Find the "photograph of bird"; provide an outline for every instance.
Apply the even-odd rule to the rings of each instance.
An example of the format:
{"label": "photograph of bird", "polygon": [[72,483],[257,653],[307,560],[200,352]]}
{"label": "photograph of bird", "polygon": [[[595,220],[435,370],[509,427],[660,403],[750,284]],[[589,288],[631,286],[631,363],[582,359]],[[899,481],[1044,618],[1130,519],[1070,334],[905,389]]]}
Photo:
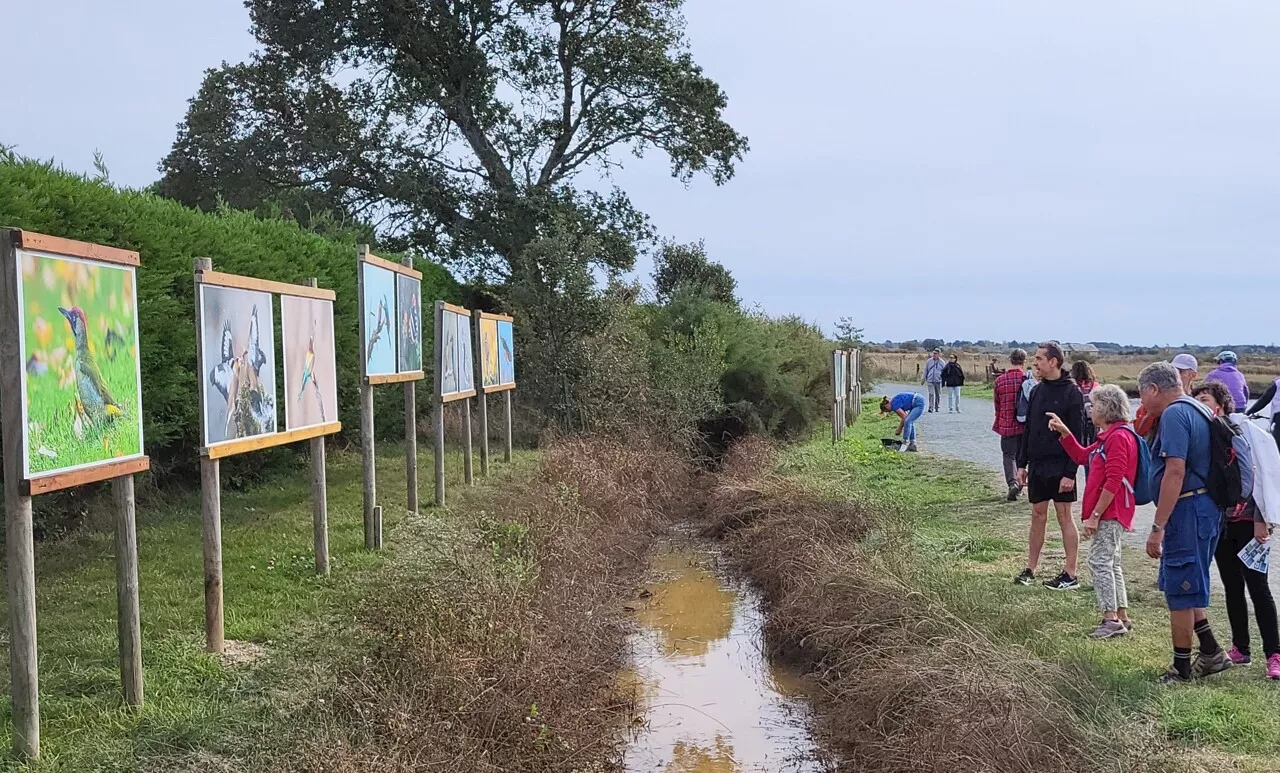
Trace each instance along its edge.
{"label": "photograph of bird", "polygon": [[275,430],[274,396],[265,393],[261,377],[261,369],[268,361],[260,345],[257,305],[251,313],[246,349],[236,355],[231,320],[224,321],[219,350],[220,360],[209,372],[209,382],[226,400],[226,419],[223,429],[224,437],[247,437]]}
{"label": "photograph of bird", "polygon": [[327,421],[325,411],[322,391],[315,375],[315,323],[313,319],[311,332],[303,365],[303,371],[295,402],[301,402],[304,398],[308,385],[312,387],[319,410],[321,422]]}
{"label": "photograph of bird", "polygon": [[[375,317],[375,322],[373,330],[369,337],[368,347],[366,355],[366,365],[372,360],[375,346],[384,332],[388,332],[391,322],[388,302],[385,296],[379,304],[376,313],[370,312],[371,316]],[[387,343],[391,343],[389,337]]]}
{"label": "photograph of bird", "polygon": [[77,397],[86,417],[95,425],[101,425],[106,421],[123,415],[123,409],[112,395],[101,375],[89,346],[88,337],[88,323],[84,312],[79,306],[70,308],[58,307],[60,311],[67,320],[74,338],[73,360]]}

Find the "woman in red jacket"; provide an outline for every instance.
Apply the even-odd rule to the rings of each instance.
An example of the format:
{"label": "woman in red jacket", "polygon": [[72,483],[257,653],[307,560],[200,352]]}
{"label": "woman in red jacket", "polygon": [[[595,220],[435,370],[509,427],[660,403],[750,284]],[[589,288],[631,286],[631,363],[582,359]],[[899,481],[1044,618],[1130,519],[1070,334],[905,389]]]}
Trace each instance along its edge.
{"label": "woman in red jacket", "polygon": [[1129,425],[1129,399],[1122,389],[1113,385],[1101,385],[1093,389],[1091,395],[1091,418],[1098,431],[1097,440],[1088,446],[1082,446],[1058,417],[1050,414],[1050,428],[1060,434],[1060,441],[1070,457],[1078,464],[1088,466],[1082,510],[1086,537],[1093,537],[1088,556],[1097,602],[1105,617],[1090,636],[1099,640],[1123,635],[1133,628],[1127,613],[1128,602],[1126,586],[1121,565],[1122,532],[1131,530],[1135,509],[1133,487],[1138,465],[1137,436]]}

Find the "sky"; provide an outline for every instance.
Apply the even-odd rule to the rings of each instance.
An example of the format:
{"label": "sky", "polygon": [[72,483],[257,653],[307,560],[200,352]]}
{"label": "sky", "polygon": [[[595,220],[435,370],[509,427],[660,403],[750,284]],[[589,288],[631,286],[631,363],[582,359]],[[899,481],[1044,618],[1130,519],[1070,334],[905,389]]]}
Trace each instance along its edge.
{"label": "sky", "polygon": [[[1271,343],[1280,340],[1280,312],[1273,279],[1280,271],[1280,15],[1274,0],[1076,0],[936,0],[907,3],[834,0],[687,0],[688,33],[695,58],[729,95],[728,119],[752,144],[734,179],[720,188],[701,178],[686,187],[672,178],[659,153],[633,160],[613,176],[663,236],[683,242],[704,239],[710,255],[734,272],[743,301],[774,314],[798,314],[830,331],[837,318],[851,316],[871,340],[920,338],[1101,340],[1148,344]],[[151,183],[206,68],[246,59],[254,47],[247,11],[235,0],[46,0],[40,4],[5,0],[7,28],[58,32],[10,37],[0,92],[27,109],[0,128],[0,142],[79,171],[92,170],[93,151],[101,151],[115,183],[137,187]]]}

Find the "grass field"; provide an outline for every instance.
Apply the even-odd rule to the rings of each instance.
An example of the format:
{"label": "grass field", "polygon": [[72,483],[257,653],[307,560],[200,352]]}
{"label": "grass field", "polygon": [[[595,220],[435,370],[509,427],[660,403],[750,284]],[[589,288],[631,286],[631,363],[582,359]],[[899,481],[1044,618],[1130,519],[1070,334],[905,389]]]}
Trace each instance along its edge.
{"label": "grass field", "polygon": [[[905,515],[915,555],[908,584],[996,642],[1068,667],[1093,690],[1101,690],[1109,710],[1095,713],[1099,722],[1123,721],[1136,747],[1153,739],[1160,747],[1149,753],[1163,760],[1155,770],[1280,770],[1280,685],[1266,680],[1260,667],[1241,668],[1185,688],[1162,689],[1156,681],[1170,661],[1167,614],[1155,585],[1155,564],[1143,555],[1127,551],[1125,562],[1136,632],[1119,640],[1095,642],[1085,636],[1099,620],[1090,588],[1067,594],[1014,586],[1010,579],[1023,567],[1027,504],[1005,504],[995,475],[973,465],[935,457],[884,453],[878,440],[896,419],[884,419],[870,407],[838,446],[825,439],[791,449],[783,455],[782,472],[816,484],[832,495],[884,503]],[[1050,567],[1061,560],[1061,545],[1052,526],[1044,562]],[[1227,636],[1225,616],[1218,598],[1210,612],[1220,637]]]}
{"label": "grass field", "polygon": [[[37,547],[37,600],[41,672],[42,758],[31,767],[8,763],[1,769],[46,772],[241,769],[221,765],[261,739],[284,736],[282,723],[334,687],[327,666],[357,641],[351,621],[372,576],[401,549],[392,536],[404,519],[405,492],[403,451],[389,444],[380,457],[378,482],[389,550],[378,554],[363,550],[361,463],[356,453],[330,453],[328,460],[328,505],[332,574],[326,578],[314,575],[309,473],[284,476],[245,493],[222,492],[226,637],[246,644],[247,662],[224,661],[203,651],[202,552],[198,492],[163,501],[152,497],[137,511],[146,703],[137,711],[121,705],[116,648],[113,536],[108,532],[85,530],[65,540]],[[494,485],[506,479],[508,471],[526,469],[533,456],[521,452],[512,466],[496,465]],[[0,745],[11,745],[8,702],[0,706]],[[448,474],[455,491],[460,490],[461,455],[449,456]],[[206,758],[207,766],[190,763],[192,753]],[[430,469],[430,457],[422,458],[419,469]]]}

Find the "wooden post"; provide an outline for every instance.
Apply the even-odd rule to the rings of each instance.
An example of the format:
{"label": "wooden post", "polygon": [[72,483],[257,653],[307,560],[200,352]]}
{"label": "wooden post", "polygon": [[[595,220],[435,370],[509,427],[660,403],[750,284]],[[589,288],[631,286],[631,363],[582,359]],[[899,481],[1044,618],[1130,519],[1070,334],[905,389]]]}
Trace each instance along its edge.
{"label": "wooden post", "polygon": [[0,237],[0,336],[0,402],[2,425],[3,484],[6,514],[6,566],[13,732],[13,753],[20,758],[36,759],[40,751],[40,728],[34,546],[31,497],[22,494],[23,464],[23,409],[21,380],[25,372],[20,353],[19,331],[22,321],[16,278],[18,269],[14,248],[17,233],[9,230]]}
{"label": "wooden post", "polygon": [[484,380],[484,370],[481,329],[482,325],[482,312],[474,311],[472,316],[473,356],[474,363],[473,368],[474,379],[477,390],[477,406],[479,415],[480,437],[480,450],[481,472],[482,477],[489,477],[489,432],[487,402]]}
{"label": "wooden post", "polygon": [[375,539],[374,550],[383,550],[383,513],[381,505],[374,507],[373,518]]}
{"label": "wooden post", "polygon": [[[204,581],[206,649],[212,653],[221,653],[224,649],[224,621],[220,494],[220,462],[216,459],[201,458],[201,502]],[[200,282],[196,281],[196,332],[197,352],[201,350],[202,316],[200,301]],[[195,272],[212,271],[212,261],[208,258],[196,258],[194,262]],[[198,378],[199,405],[203,407],[204,379]],[[205,439],[204,412],[201,409],[201,442]]]}
{"label": "wooden post", "polygon": [[[409,513],[414,514],[418,513],[418,477],[417,473],[416,414],[416,383],[411,381],[404,384],[405,407],[405,439],[407,494],[407,508]],[[412,267],[413,259],[407,255],[402,258],[402,263],[407,266]],[[421,299],[419,299],[419,308],[421,308]]]}
{"label": "wooden post", "polygon": [[474,485],[473,463],[473,452],[471,399],[461,400],[463,412],[464,438],[463,446],[464,454],[464,478],[466,485],[470,486]]}
{"label": "wooden post", "polygon": [[[361,352],[361,442],[363,485],[363,509],[364,543],[367,550],[375,550],[381,539],[376,533],[377,522],[374,510],[376,506],[376,474],[374,430],[373,391],[365,371],[366,364],[365,353]],[[365,342],[368,311],[363,308],[364,290],[364,272],[360,265],[361,259],[369,254],[369,245],[359,245],[358,250],[357,266],[359,319],[359,333],[362,350]]]}
{"label": "wooden post", "polygon": [[[327,480],[325,438],[320,436],[310,440],[310,454],[312,471],[313,523],[313,538],[316,574],[321,575],[328,575],[330,571],[327,514]],[[303,283],[311,287],[318,287],[318,279],[312,278]]]}
{"label": "wooden post", "polygon": [[113,479],[112,483],[116,509],[115,545],[116,553],[116,577],[118,612],[118,636],[121,677],[125,701],[130,706],[140,706],[143,702],[143,681],[138,583],[138,555],[136,533],[134,479],[131,474]]}
{"label": "wooden post", "polygon": [[444,302],[437,300],[434,307],[434,335],[432,368],[433,376],[433,441],[435,484],[435,506],[444,507],[446,502],[445,487],[445,463],[443,383],[442,364]]}
{"label": "wooden post", "polygon": [[510,463],[512,459],[512,437],[513,433],[512,426],[512,390],[506,390],[504,393],[504,423],[505,429],[504,452],[504,462]]}

